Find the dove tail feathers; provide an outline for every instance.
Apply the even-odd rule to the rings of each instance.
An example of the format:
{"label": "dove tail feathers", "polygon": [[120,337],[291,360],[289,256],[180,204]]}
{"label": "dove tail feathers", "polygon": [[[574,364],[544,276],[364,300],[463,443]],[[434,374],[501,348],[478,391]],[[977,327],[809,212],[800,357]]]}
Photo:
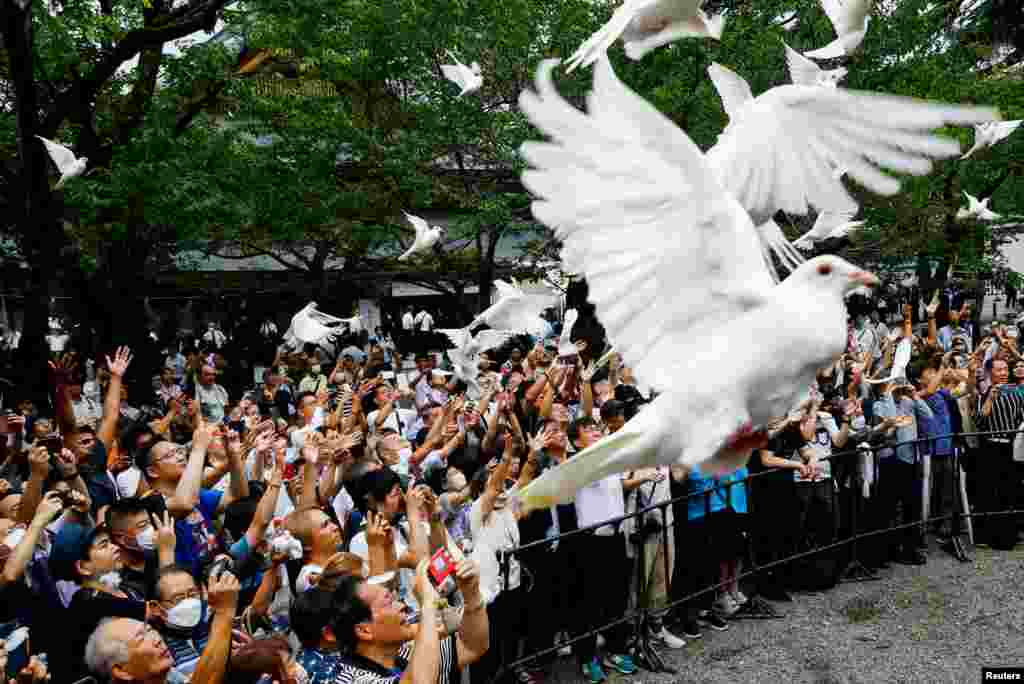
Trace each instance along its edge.
{"label": "dove tail feathers", "polygon": [[705,16],[705,23],[709,36],[715,40],[720,42],[724,30],[726,18],[724,14],[719,14],[709,17]]}
{"label": "dove tail feathers", "polygon": [[613,473],[627,470],[628,464],[619,456],[623,450],[636,446],[645,436],[643,432],[624,429],[604,438],[556,467],[549,470],[539,478],[533,481],[517,494],[518,504],[525,512],[572,502],[580,489]]}

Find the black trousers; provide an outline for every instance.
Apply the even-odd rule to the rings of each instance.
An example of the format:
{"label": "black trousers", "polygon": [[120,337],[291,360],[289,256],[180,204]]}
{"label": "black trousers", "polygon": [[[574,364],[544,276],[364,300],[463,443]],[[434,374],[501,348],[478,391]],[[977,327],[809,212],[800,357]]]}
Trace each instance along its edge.
{"label": "black trousers", "polygon": [[[781,474],[773,474],[749,481],[748,504],[752,526],[751,543],[754,557],[759,567],[782,559],[794,554],[799,536],[793,523],[795,487],[792,476],[788,470]],[[785,564],[758,574],[755,580],[759,590],[785,588],[787,573]]]}
{"label": "black trousers", "polygon": [[[529,605],[526,617],[526,656],[551,648],[557,633],[563,631],[571,634],[576,625],[573,616],[581,603],[580,583],[576,579],[573,565],[574,545],[579,536],[561,539],[553,550],[548,546],[527,551],[521,559],[523,564],[532,573],[532,588],[523,598]],[[556,656],[552,653],[530,663],[543,664],[553,662]]]}
{"label": "black trousers", "polygon": [[[1018,474],[1017,464],[1012,459],[1012,444],[988,441],[978,454],[972,469],[975,480],[976,499],[972,505],[974,512],[989,513],[1015,509],[1019,495]],[[1018,516],[1014,515],[978,516],[973,521],[976,543],[986,543],[995,548],[1008,549],[1015,547],[1017,538]]]}
{"label": "black trousers", "polygon": [[[629,573],[633,564],[626,554],[625,540],[622,535],[600,536],[591,533],[579,535],[574,550],[571,565],[573,573],[568,577],[580,587],[579,599],[573,611],[576,618],[572,633],[574,637],[598,628],[623,616],[628,611]],[[606,651],[610,653],[624,653],[632,632],[633,622],[627,622],[601,632],[606,640]],[[597,654],[596,633],[574,644],[574,652],[581,663],[588,662]]]}
{"label": "black trousers", "polygon": [[[953,515],[954,510],[960,508],[960,497],[959,470],[954,468],[954,459],[953,455],[945,456],[938,456],[932,455],[931,460],[930,509],[929,518],[936,518]],[[938,535],[944,537],[950,537],[952,529],[952,518],[944,520],[936,520],[930,524],[930,528]]]}
{"label": "black trousers", "polygon": [[[518,657],[518,643],[524,632],[524,621],[527,608],[523,586],[510,591],[502,591],[487,608],[490,644],[486,653],[475,663],[470,666],[470,677],[472,684],[487,684],[493,680],[503,662],[511,662]],[[513,681],[512,672],[505,672],[501,681]]]}
{"label": "black trousers", "polygon": [[[880,461],[879,467],[879,479],[878,488],[880,507],[889,526],[920,521],[922,484],[918,464],[909,464],[894,457]],[[920,525],[914,524],[893,532],[889,535],[883,535],[886,539],[883,557],[894,558],[902,553],[908,553],[921,548],[924,542]]]}
{"label": "black trousers", "polygon": [[[680,533],[677,539],[676,558],[671,585],[671,598],[673,602],[678,600],[719,583],[719,555],[716,550],[711,526],[707,518],[689,519],[676,517],[676,525]],[[689,600],[677,607],[674,612],[678,620],[695,620],[699,611],[711,608],[716,592],[711,590]]]}
{"label": "black trousers", "polygon": [[795,483],[796,527],[801,536],[798,550],[812,546],[820,546],[832,543],[837,537],[839,525],[839,512],[834,480],[830,478],[816,482]]}

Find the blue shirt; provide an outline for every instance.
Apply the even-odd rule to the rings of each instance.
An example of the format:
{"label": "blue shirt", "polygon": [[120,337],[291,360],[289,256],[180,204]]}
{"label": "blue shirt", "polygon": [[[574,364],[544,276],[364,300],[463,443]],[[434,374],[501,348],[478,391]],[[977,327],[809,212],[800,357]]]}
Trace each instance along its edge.
{"label": "blue shirt", "polygon": [[303,648],[296,657],[295,663],[303,669],[307,675],[306,684],[326,684],[334,682],[338,675],[340,668],[345,662],[343,656],[336,652],[324,652],[315,648]]}
{"label": "blue shirt", "polygon": [[726,509],[728,503],[735,512],[747,513],[745,484],[738,484],[747,478],[748,472],[745,467],[717,478],[705,476],[696,468],[690,471],[687,484],[689,497],[687,501],[688,520],[701,519],[708,513],[715,513]]}
{"label": "blue shirt", "polygon": [[212,562],[218,546],[213,530],[212,522],[222,497],[222,492],[204,489],[200,489],[198,506],[190,515],[175,522],[175,533],[177,537],[175,556],[176,562],[191,569],[194,577],[200,577],[204,568]]}
{"label": "blue shirt", "polygon": [[[236,568],[243,569],[248,567],[253,555],[246,536],[245,535],[231,546],[229,550],[229,554],[234,561]],[[263,570],[258,570],[243,577],[239,577],[240,586],[240,590],[244,591],[256,589],[262,581],[263,574]]]}
{"label": "blue shirt", "polygon": [[894,457],[900,461],[909,464],[914,464],[917,460],[917,445],[912,441],[918,438],[918,424],[932,417],[932,412],[928,403],[923,400],[904,397],[897,403],[890,394],[874,402],[873,409],[875,418],[880,420],[888,417],[909,416],[916,418],[910,425],[903,427],[898,427],[894,436],[886,439],[889,443],[899,445],[894,448],[890,446],[879,451],[879,460],[885,460]]}
{"label": "blue shirt", "polygon": [[[918,417],[920,437],[924,438],[942,435],[949,435],[952,431],[952,419],[949,412],[949,403],[952,399],[949,391],[943,388],[925,399],[932,415]],[[948,456],[952,454],[952,438],[947,436],[939,439],[921,444],[921,453],[930,453],[936,456]]]}

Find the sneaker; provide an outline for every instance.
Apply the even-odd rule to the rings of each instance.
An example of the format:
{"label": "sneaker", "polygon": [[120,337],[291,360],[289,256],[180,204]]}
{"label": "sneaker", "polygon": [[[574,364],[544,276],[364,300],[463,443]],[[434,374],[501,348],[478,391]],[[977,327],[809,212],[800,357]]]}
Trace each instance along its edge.
{"label": "sneaker", "polygon": [[653,632],[651,636],[666,647],[670,649],[680,649],[684,647],[686,643],[685,640],[671,633],[664,626],[659,631]]}
{"label": "sneaker", "polygon": [[537,677],[534,673],[527,669],[522,667],[520,667],[515,669],[515,679],[520,684],[540,684],[543,680]]}
{"label": "sneaker", "polygon": [[728,617],[734,614],[739,610],[739,606],[728,593],[722,593],[716,600],[713,605],[713,609],[721,615],[725,617]]}
{"label": "sneaker", "polygon": [[738,606],[742,606],[748,602],[748,597],[743,594],[742,592],[737,590],[737,591],[729,593],[732,599]]}
{"label": "sneaker", "polygon": [[599,684],[607,679],[606,675],[596,657],[589,662],[582,665],[582,673],[585,679],[591,684]]}
{"label": "sneaker", "polygon": [[725,631],[728,629],[728,625],[722,617],[713,611],[702,611],[698,618],[699,623],[707,626],[716,631]]}
{"label": "sneaker", "polygon": [[[557,652],[557,656],[562,657],[569,657],[572,653],[572,649],[571,645],[566,645],[558,648]],[[569,635],[563,631],[556,634],[554,640],[555,644],[570,640],[569,639]]]}
{"label": "sneaker", "polygon": [[683,624],[681,631],[683,637],[690,639],[702,638],[702,632],[698,623],[694,620],[688,620]]}
{"label": "sneaker", "polygon": [[630,675],[636,672],[637,668],[630,656],[617,654],[606,654],[603,660],[603,664],[607,667],[611,668],[622,674]]}

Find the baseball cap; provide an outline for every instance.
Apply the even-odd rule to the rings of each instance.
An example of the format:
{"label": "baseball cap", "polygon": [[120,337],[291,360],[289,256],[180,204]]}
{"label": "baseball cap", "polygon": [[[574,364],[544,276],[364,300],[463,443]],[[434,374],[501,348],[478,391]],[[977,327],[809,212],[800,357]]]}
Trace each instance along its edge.
{"label": "baseball cap", "polygon": [[97,536],[106,530],[105,526],[89,527],[76,523],[65,523],[57,535],[52,545],[49,559],[49,566],[52,577],[56,580],[78,581],[79,577],[75,565],[79,561],[87,557],[88,551]]}

